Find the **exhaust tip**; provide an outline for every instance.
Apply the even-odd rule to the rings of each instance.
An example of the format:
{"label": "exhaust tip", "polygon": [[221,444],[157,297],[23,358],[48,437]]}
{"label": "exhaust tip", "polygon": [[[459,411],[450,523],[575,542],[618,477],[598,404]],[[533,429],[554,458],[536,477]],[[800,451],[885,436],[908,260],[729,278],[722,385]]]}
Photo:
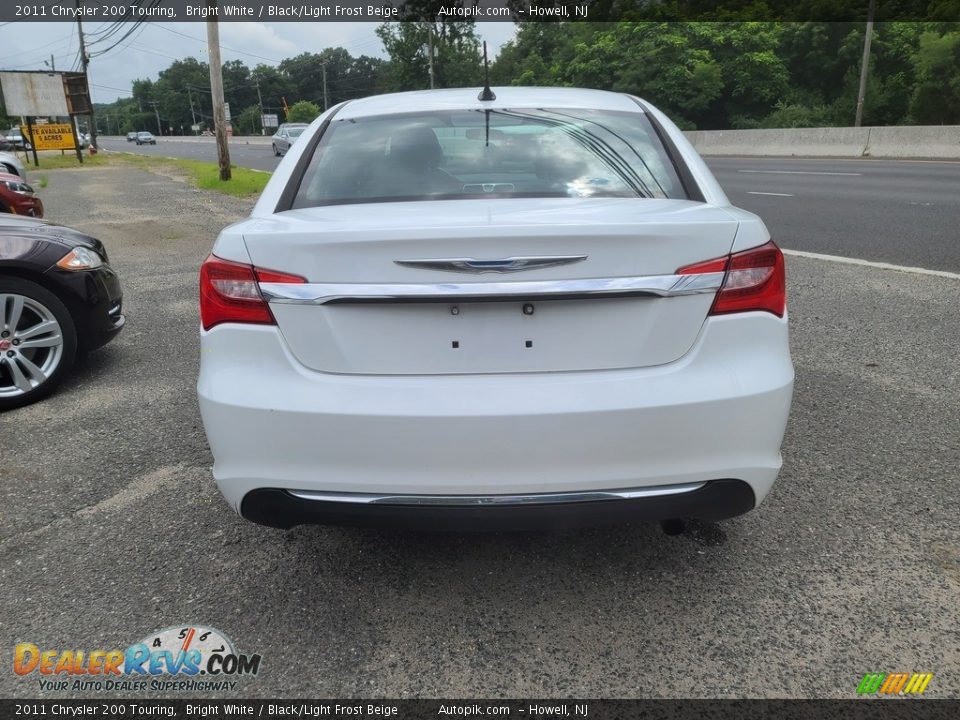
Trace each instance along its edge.
{"label": "exhaust tip", "polygon": [[686,524],[684,520],[679,518],[674,518],[661,521],[661,528],[664,533],[669,536],[674,536],[683,534]]}

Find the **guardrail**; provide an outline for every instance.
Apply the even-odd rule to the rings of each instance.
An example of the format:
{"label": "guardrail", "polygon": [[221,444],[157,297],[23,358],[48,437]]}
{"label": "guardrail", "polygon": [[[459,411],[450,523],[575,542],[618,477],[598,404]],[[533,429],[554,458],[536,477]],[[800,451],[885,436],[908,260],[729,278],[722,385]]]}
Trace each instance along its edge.
{"label": "guardrail", "polygon": [[763,156],[912,158],[937,159],[960,159],[960,126],[899,126],[895,127],[844,127],[706,131],[691,131],[684,133],[700,154],[707,156]]}

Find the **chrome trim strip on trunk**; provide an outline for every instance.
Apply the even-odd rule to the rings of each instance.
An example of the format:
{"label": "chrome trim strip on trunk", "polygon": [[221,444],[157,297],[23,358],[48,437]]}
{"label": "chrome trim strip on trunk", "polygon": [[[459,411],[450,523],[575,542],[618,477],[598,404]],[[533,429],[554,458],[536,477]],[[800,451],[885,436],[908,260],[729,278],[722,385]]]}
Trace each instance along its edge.
{"label": "chrome trim strip on trunk", "polygon": [[288,490],[289,494],[303,500],[357,504],[399,505],[410,506],[474,506],[541,505],[639,499],[692,492],[706,486],[705,482],[663,486],[654,486],[642,488],[558,493],[544,493],[521,495],[399,495]]}
{"label": "chrome trim strip on trunk", "polygon": [[575,297],[607,297],[640,296],[671,297],[715,292],[721,287],[725,272],[658,275],[627,277],[507,282],[443,283],[370,283],[258,283],[264,299],[272,303],[321,305],[334,302],[421,301],[534,299],[559,299]]}
{"label": "chrome trim strip on trunk", "polygon": [[580,262],[586,259],[587,255],[575,256],[516,256],[498,259],[454,258],[438,258],[393,260],[396,265],[414,268],[479,274],[486,273],[510,273],[556,266]]}

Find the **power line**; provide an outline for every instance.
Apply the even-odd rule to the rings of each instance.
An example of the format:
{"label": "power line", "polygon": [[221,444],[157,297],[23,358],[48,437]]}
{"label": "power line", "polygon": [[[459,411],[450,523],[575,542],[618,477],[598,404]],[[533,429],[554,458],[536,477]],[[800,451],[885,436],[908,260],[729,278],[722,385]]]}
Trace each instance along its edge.
{"label": "power line", "polygon": [[[44,60],[49,60],[50,55],[48,55],[36,60],[17,65],[7,66],[3,69],[9,70],[13,70],[27,68],[37,68],[43,64]],[[68,53],[61,55],[56,55],[55,60],[67,60],[72,56]]]}
{"label": "power line", "polygon": [[105,85],[90,83],[90,86],[95,87],[102,89],[106,89],[124,93],[128,94],[132,96],[133,95],[132,91]]}
{"label": "power line", "polygon": [[[220,46],[222,50],[227,50],[227,51],[263,60],[271,63],[278,64],[282,61],[231,48],[221,44]],[[201,39],[164,26],[165,25],[156,25],[161,29],[174,34],[206,44],[206,41]]]}
{"label": "power line", "polygon": [[[73,34],[72,32],[66,36],[42,45],[31,48],[34,51],[41,50],[50,46],[63,42],[65,40],[70,40],[72,45]],[[17,57],[23,54],[21,53],[14,53],[10,55],[0,57],[0,60],[4,60],[8,58]],[[69,45],[68,43],[67,51],[69,51]]]}

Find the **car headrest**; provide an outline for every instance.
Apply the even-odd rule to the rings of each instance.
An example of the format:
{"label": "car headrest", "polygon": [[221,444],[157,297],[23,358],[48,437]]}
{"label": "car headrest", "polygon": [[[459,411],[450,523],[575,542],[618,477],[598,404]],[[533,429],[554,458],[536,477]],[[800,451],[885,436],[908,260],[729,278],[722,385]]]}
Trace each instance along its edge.
{"label": "car headrest", "polygon": [[396,161],[411,167],[430,167],[435,168],[441,165],[444,158],[442,149],[433,130],[426,126],[414,126],[398,131],[391,136],[390,147],[390,157]]}

